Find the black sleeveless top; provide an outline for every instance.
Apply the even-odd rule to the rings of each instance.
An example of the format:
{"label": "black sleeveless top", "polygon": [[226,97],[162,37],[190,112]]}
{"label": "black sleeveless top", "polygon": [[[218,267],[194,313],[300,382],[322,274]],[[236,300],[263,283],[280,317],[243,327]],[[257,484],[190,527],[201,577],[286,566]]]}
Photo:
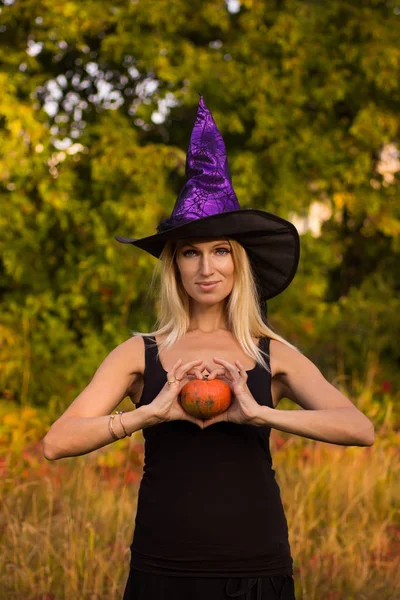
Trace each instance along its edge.
{"label": "black sleeveless top", "polygon": [[[143,475],[139,490],[134,534],[131,546],[131,569],[167,575],[214,577],[247,577],[286,574],[293,575],[293,564],[288,537],[288,529],[269,448],[270,427],[220,422],[203,429],[188,421],[171,421],[143,429],[145,444]],[[160,364],[155,336],[143,336],[145,347],[144,387],[138,407],[151,403],[165,384],[167,373]],[[258,403],[273,408],[271,392],[271,375],[258,364],[248,372],[247,386]],[[269,355],[269,338],[261,338],[259,348]]]}

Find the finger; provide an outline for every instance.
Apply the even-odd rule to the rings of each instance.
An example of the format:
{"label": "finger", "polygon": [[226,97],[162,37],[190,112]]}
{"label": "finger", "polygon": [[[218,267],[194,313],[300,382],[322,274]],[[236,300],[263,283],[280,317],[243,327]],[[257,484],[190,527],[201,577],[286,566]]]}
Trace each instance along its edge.
{"label": "finger", "polygon": [[207,379],[210,380],[214,379],[218,376],[224,376],[225,374],[225,369],[221,368],[216,368],[218,369],[213,370]]}
{"label": "finger", "polygon": [[238,370],[232,365],[229,362],[219,358],[215,357],[213,357],[214,362],[218,363],[222,363],[225,369],[228,378],[233,380],[238,374]]}
{"label": "finger", "polygon": [[174,382],[174,379],[176,376],[177,369],[179,368],[182,361],[182,359],[178,359],[178,360],[173,366],[166,374],[167,383],[165,384],[166,386],[168,382],[168,387],[171,387],[171,385],[175,385],[179,383],[179,382],[176,378]]}
{"label": "finger", "polygon": [[197,359],[193,361],[186,363],[182,365],[182,359],[180,358],[174,365],[171,370],[179,368],[179,365],[182,369],[186,370],[189,369],[194,365],[197,363],[198,364],[204,362],[200,359]]}
{"label": "finger", "polygon": [[198,368],[204,361],[200,359],[198,359],[184,364],[182,367],[185,373],[186,372],[191,369],[194,368]]}
{"label": "finger", "polygon": [[225,360],[217,357],[213,357],[214,362],[218,363],[222,363],[223,366],[231,371],[234,370],[235,370],[232,364]]}
{"label": "finger", "polygon": [[197,368],[195,367],[192,369],[193,373],[197,379],[203,379],[202,371],[197,367]]}
{"label": "finger", "polygon": [[244,379],[244,383],[246,384],[248,379],[248,373],[245,369],[243,365],[240,361],[236,360],[235,363],[236,363],[239,370],[239,373],[240,377]]}
{"label": "finger", "polygon": [[182,367],[183,371],[183,373],[194,372],[202,367],[204,363],[204,361],[200,359],[198,359],[198,360],[187,363]]}
{"label": "finger", "polygon": [[228,362],[222,359],[216,358],[218,357],[213,357],[214,362],[221,362],[230,373],[232,376],[237,377],[238,374],[242,376],[247,375],[247,374],[243,367],[239,361],[235,360],[235,364],[236,363],[240,365],[239,373],[237,365],[236,367],[232,365]]}
{"label": "finger", "polygon": [[173,366],[171,370],[168,372],[170,373],[174,372],[178,367],[179,369],[180,364],[182,361],[181,357]]}
{"label": "finger", "polygon": [[[199,378],[196,372],[197,370],[200,374],[200,368],[203,365],[204,361],[200,359],[197,359],[197,360],[189,362],[182,366],[180,370],[179,369],[179,374],[177,373],[179,379],[182,380],[184,379],[190,381],[191,379],[189,375],[190,375],[190,371],[194,372],[195,376]],[[202,378],[201,375],[200,378]]]}
{"label": "finger", "polygon": [[[185,374],[180,371],[178,374],[178,369],[180,369],[182,361],[181,357],[173,366],[170,371],[167,372],[167,379],[168,387],[179,385],[184,377],[181,376]],[[197,361],[191,361],[194,363],[199,362],[199,360],[195,360]]]}
{"label": "finger", "polygon": [[235,364],[236,364],[238,369],[239,369],[240,374],[243,376],[247,375],[247,373],[243,366],[240,362],[239,360],[235,360]]}
{"label": "finger", "polygon": [[183,367],[180,363],[182,363],[182,359],[180,358],[173,366],[171,370],[168,372],[173,372],[171,371],[178,369],[180,365],[185,371],[191,368],[191,366],[196,364],[203,363],[204,361],[200,359],[197,359],[190,362],[184,364]]}
{"label": "finger", "polygon": [[205,428],[216,423],[224,421],[224,418],[220,418],[222,417],[219,415],[218,416],[204,420],[203,428]]}

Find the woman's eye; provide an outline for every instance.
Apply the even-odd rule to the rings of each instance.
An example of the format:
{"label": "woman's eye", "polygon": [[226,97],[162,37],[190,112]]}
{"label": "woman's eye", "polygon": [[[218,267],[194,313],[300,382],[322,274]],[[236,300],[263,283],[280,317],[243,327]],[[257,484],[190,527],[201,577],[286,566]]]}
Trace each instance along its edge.
{"label": "woman's eye", "polygon": [[[228,253],[231,251],[225,248],[219,248],[215,251],[222,251],[224,253]],[[183,254],[185,257],[189,254],[187,253],[192,253],[192,252],[196,253],[196,251],[192,250],[187,250],[183,252]]]}

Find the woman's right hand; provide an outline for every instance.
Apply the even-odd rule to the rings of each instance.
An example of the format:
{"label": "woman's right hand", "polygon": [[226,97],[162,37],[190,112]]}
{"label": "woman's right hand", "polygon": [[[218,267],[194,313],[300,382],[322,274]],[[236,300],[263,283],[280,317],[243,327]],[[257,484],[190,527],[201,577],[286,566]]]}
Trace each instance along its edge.
{"label": "woman's right hand", "polygon": [[[201,368],[204,362],[200,359],[182,364],[182,359],[179,359],[167,374],[167,381],[164,386],[156,397],[149,406],[154,411],[154,415],[159,422],[164,422],[178,420],[187,420],[203,428],[203,420],[192,416],[185,412],[179,401],[179,395],[183,387],[194,378],[203,379]],[[175,379],[175,382],[170,384],[166,383]]]}

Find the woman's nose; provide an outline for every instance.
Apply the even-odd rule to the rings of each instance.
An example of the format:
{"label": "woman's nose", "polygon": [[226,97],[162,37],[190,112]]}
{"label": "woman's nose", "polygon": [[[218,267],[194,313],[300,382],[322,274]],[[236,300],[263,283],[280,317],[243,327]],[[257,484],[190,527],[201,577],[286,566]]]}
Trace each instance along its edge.
{"label": "woman's nose", "polygon": [[201,274],[204,275],[208,275],[212,273],[214,269],[213,268],[212,261],[209,259],[207,259],[203,258],[201,262]]}

